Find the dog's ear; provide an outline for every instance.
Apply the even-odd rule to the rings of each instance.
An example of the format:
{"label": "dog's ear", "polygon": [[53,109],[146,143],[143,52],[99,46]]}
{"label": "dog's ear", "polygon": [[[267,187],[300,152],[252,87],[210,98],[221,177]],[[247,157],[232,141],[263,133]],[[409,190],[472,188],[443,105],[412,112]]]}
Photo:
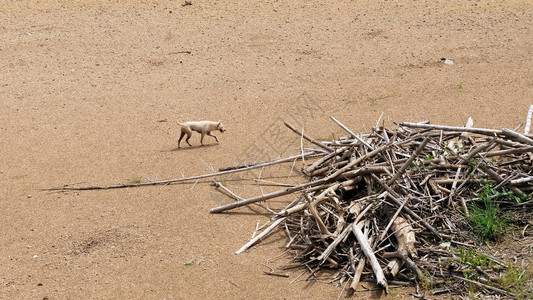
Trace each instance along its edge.
{"label": "dog's ear", "polygon": [[221,121],[219,121],[217,125],[217,127],[218,129],[221,125]]}

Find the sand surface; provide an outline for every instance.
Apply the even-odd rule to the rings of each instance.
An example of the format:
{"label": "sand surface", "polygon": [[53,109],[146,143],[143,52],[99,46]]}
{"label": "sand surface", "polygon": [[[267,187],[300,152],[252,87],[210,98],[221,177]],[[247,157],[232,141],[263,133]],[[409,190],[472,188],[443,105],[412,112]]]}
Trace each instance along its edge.
{"label": "sand surface", "polygon": [[[302,270],[290,270],[288,279],[263,275],[267,265],[278,268],[288,262],[282,252],[287,237],[279,231],[245,254],[233,255],[249,239],[257,225],[269,219],[257,209],[244,208],[223,214],[208,214],[210,208],[232,201],[215,191],[209,182],[114,190],[53,193],[40,190],[67,185],[104,185],[172,178],[208,173],[221,167],[299,153],[300,139],[282,125],[283,119],[305,128],[305,132],[319,140],[346,134],[328,118],[334,116],[358,133],[372,128],[382,113],[386,126],[393,127],[393,122],[429,120],[434,123],[459,126],[472,116],[477,127],[512,128],[525,121],[527,109],[533,102],[533,1],[193,1],[189,7],[178,1],[101,1],[75,0],[1,1],[0,6],[0,208],[0,299],[336,299],[342,289],[323,282],[292,282]],[[199,147],[199,135],[190,138],[194,147],[177,149],[180,122],[194,120],[222,120],[228,131],[217,134],[220,144],[206,136],[206,147]],[[301,182],[297,164],[289,179],[290,165],[224,179],[228,186],[245,198],[262,192],[253,182],[233,180],[260,176],[283,182]],[[273,200],[271,207],[284,207],[291,197]],[[440,58],[450,58],[455,64],[446,66]]]}

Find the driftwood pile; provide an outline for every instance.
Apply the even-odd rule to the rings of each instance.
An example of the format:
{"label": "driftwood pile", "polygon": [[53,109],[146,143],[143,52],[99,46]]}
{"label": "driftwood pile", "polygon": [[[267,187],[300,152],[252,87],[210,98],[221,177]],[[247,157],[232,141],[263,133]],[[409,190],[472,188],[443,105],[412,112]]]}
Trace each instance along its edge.
{"label": "driftwood pile", "polygon": [[[350,136],[327,142],[319,142],[299,131],[289,124],[284,124],[300,136],[320,148],[306,153],[302,150],[301,158],[321,154],[319,159],[304,167],[303,172],[309,178],[308,182],[247,199],[240,198],[217,181],[215,186],[238,201],[211,209],[211,213],[218,213],[251,204],[263,206],[273,214],[271,225],[237,252],[243,252],[275,228],[284,229],[289,239],[286,247],[292,250],[299,265],[304,267],[308,280],[318,277],[327,269],[330,281],[336,281],[355,292],[360,281],[374,282],[386,292],[393,285],[418,284],[436,293],[464,293],[469,286],[483,293],[514,297],[498,280],[498,274],[508,266],[496,258],[475,251],[476,240],[468,226],[469,209],[477,200],[481,187],[488,185],[513,199],[499,205],[517,211],[529,209],[532,205],[531,194],[533,190],[533,141],[528,134],[521,134],[509,129],[498,130],[474,128],[471,120],[463,127],[438,126],[427,123],[403,123],[393,130],[377,126],[369,133],[357,135],[337,120],[331,118],[348,132]],[[296,200],[280,211],[273,211],[263,201],[288,194],[297,194]]]}

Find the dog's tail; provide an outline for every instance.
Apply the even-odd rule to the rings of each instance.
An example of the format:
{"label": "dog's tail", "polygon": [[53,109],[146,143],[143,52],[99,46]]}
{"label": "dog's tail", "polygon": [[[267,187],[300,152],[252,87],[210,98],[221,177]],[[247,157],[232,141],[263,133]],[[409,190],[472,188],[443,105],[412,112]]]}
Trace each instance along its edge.
{"label": "dog's tail", "polygon": [[183,126],[184,126],[182,123],[176,122],[178,125]]}

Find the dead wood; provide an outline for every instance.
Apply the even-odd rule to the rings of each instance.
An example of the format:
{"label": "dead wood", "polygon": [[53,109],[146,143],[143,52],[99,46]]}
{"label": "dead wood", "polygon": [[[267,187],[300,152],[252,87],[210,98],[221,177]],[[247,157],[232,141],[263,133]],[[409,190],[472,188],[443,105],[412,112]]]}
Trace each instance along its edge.
{"label": "dead wood", "polygon": [[[452,267],[450,262],[457,262],[455,251],[440,248],[441,242],[448,241],[452,248],[464,247],[470,249],[475,247],[464,216],[469,214],[471,203],[478,201],[478,194],[486,184],[503,191],[508,190],[527,201],[521,203],[503,202],[511,209],[532,207],[533,201],[526,191],[533,190],[532,146],[529,135],[522,135],[506,129],[501,130],[474,128],[471,118],[464,127],[443,126],[425,123],[403,123],[394,130],[375,127],[370,133],[356,134],[332,116],[333,121],[351,135],[328,142],[318,142],[287,125],[292,130],[307,140],[324,149],[323,145],[331,148],[331,152],[324,155],[302,170],[309,178],[308,182],[247,199],[235,198],[236,202],[213,208],[210,212],[220,212],[290,194],[295,194],[295,201],[274,215],[283,221],[289,241],[287,247],[309,272],[308,280],[315,280],[323,268],[339,270],[333,280],[343,282],[351,279],[350,288],[353,292],[361,281],[373,281],[386,290],[394,277],[406,280],[414,274],[416,281],[427,287],[434,286],[439,293],[444,291],[441,287],[452,285],[445,292],[460,294],[466,291],[452,275],[459,274],[469,280],[477,281],[485,292],[484,284],[468,272],[474,272],[488,278],[493,278],[498,268],[504,268],[503,262],[494,264],[494,269],[464,266],[452,272],[447,269]],[[501,287],[495,286],[491,291],[500,291]]]}
{"label": "dead wood", "polygon": [[232,168],[226,168],[226,170],[208,174],[164,180],[160,180],[142,183],[122,184],[116,185],[98,186],[76,187],[66,186],[58,188],[53,188],[43,189],[43,191],[69,191],[77,190],[75,191],[94,190],[103,190],[127,188],[161,185],[166,185],[174,183],[190,181],[220,176],[240,172],[248,171],[254,169],[292,161],[299,160],[303,157],[310,157],[322,154],[314,152],[307,152],[307,153],[276,160],[260,163]]}
{"label": "dead wood", "polygon": [[314,139],[299,131],[287,122],[284,121],[284,125],[300,136],[301,136],[308,141],[330,152],[335,152],[335,149],[332,148]]}
{"label": "dead wood", "polygon": [[[490,292],[510,296],[495,278],[506,267],[506,263],[481,251],[476,253],[496,263],[473,267],[458,258],[457,252],[475,249],[479,244],[466,217],[474,205],[483,205],[480,194],[488,188],[499,192],[489,196],[494,198],[498,209],[526,212],[533,207],[533,152],[532,135],[518,133],[514,130],[474,128],[471,117],[463,128],[425,123],[401,123],[395,130],[375,126],[370,132],[357,134],[333,117],[331,118],[350,135],[330,141],[317,141],[285,122],[286,126],[301,137],[299,148],[302,153],[285,158],[256,164],[245,164],[221,169],[215,173],[145,183],[97,187],[66,187],[53,190],[105,189],[176,183],[227,175],[286,162],[295,162],[301,159],[319,158],[302,169],[308,181],[297,184],[290,182],[274,182],[259,178],[254,179],[260,191],[257,196],[244,199],[219,182],[213,181],[218,190],[231,199],[228,203],[211,209],[210,213],[218,213],[249,205],[257,205],[271,215],[268,227],[238,250],[237,254],[244,252],[281,225],[287,236],[286,248],[303,269],[309,274],[308,280],[317,280],[325,269],[336,270],[332,280],[346,287],[349,281],[352,292],[363,281],[375,282],[387,291],[389,284],[396,278],[429,288],[434,286],[439,293],[444,291],[463,295],[468,292],[462,282],[476,281],[477,291],[486,294]],[[283,208],[273,210],[261,202],[288,195],[294,198]],[[321,148],[303,154],[303,138]],[[263,194],[262,185],[283,186],[280,190]],[[267,275],[286,277],[272,270]],[[491,289],[481,278],[491,280]]]}
{"label": "dead wood", "polygon": [[358,243],[366,257],[376,277],[376,283],[384,288],[386,293],[388,293],[388,285],[382,269],[367,239],[359,227],[354,224],[351,227],[354,234]]}

